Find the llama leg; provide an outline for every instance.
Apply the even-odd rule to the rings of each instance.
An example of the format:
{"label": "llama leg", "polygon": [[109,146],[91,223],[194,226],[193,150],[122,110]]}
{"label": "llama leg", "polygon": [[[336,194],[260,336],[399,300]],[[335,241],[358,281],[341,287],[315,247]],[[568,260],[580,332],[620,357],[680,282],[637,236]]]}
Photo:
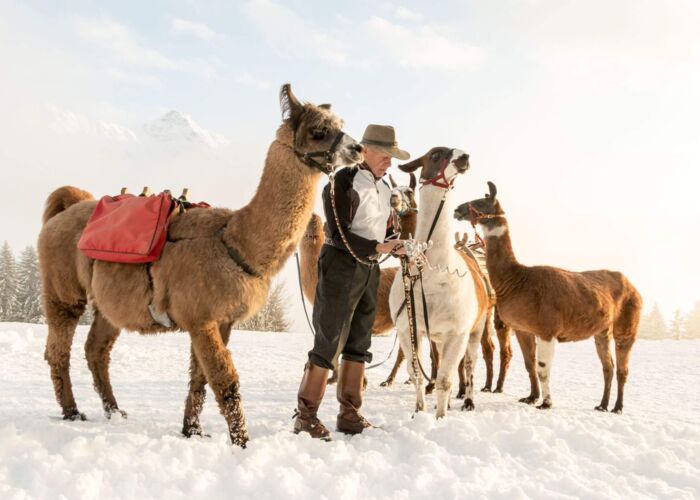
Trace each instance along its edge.
{"label": "llama leg", "polygon": [[501,321],[496,308],[494,308],[494,324],[496,331],[499,344],[500,361],[499,374],[496,388],[493,392],[500,393],[503,391],[503,387],[510,362],[512,358],[512,353],[510,333],[510,329],[506,324]]}
{"label": "llama leg", "polygon": [[[190,360],[190,377],[188,394],[185,405],[182,434],[187,437],[195,435],[200,436],[204,436],[200,422],[200,417],[206,397],[206,378],[202,369],[197,359],[193,349],[191,349]],[[232,323],[228,322],[219,323],[219,332],[223,343],[226,347],[230,336]]]}
{"label": "llama leg", "polygon": [[480,340],[482,333],[481,327],[475,331],[471,332],[468,337],[468,344],[466,350],[467,353],[465,357],[466,387],[466,393],[462,410],[470,411],[474,410],[474,378],[473,376],[476,365]]}
{"label": "llama leg", "polygon": [[455,370],[463,357],[466,347],[467,337],[463,335],[453,335],[440,344],[440,348],[442,353],[442,360],[439,367],[436,382],[436,393],[437,397],[436,418],[443,418],[449,408],[449,404],[451,392],[452,379]]}
{"label": "llama leg", "polygon": [[338,379],[338,371],[337,367],[332,370],[332,375],[328,378],[327,383],[328,384],[332,384],[330,385],[337,383]]}
{"label": "llama leg", "polygon": [[[407,330],[399,333],[399,337],[401,342],[401,348],[404,352],[407,358],[407,363],[406,363],[408,375],[411,382],[414,385],[416,393],[416,404],[415,411],[417,412],[425,410],[425,389],[423,383],[423,376],[419,366],[414,366],[412,355],[412,348],[411,343],[410,334]],[[416,349],[417,356],[420,357],[421,335],[419,332],[416,340],[418,345]]]}
{"label": "llama leg", "polygon": [[425,389],[425,394],[432,394],[435,387],[435,383],[440,363],[440,353],[437,347],[436,343],[431,341],[430,343],[431,349],[430,348],[431,370],[431,379]]}
{"label": "llama leg", "polygon": [[604,378],[604,391],[602,399],[599,405],[595,407],[596,410],[601,411],[607,411],[608,407],[611,388],[614,365],[610,349],[610,335],[608,329],[595,337],[596,350],[602,365]]}
{"label": "llama leg", "polygon": [[638,293],[635,290],[625,302],[620,311],[620,315],[616,320],[613,327],[613,335],[615,343],[617,376],[617,399],[613,411],[615,413],[622,413],[623,405],[624,387],[627,379],[628,373],[629,356],[637,334],[641,314],[642,300]]}
{"label": "llama leg", "polygon": [[550,382],[551,368],[554,353],[557,342],[556,337],[548,341],[542,339],[538,339],[536,350],[537,368],[537,373],[542,389],[543,402],[537,407],[539,409],[549,409],[552,405],[552,401],[549,383]]}
{"label": "llama leg", "polygon": [[457,399],[464,399],[466,392],[467,381],[466,374],[466,362],[467,356],[466,351],[460,361],[458,365],[457,369],[459,380],[459,387],[457,396]]}
{"label": "llama leg", "polygon": [[629,368],[629,358],[634,341],[634,337],[626,337],[628,338],[615,339],[616,357],[617,392],[617,397],[615,405],[612,412],[617,414],[621,414],[623,410],[624,387],[628,376]]}
{"label": "llama leg", "polygon": [[44,304],[48,327],[48,336],[44,356],[49,365],[56,398],[62,410],[64,420],[86,420],[85,415],[79,412],[72,392],[72,387],[69,370],[70,366],[70,352],[75,329],[85,308],[85,303],[70,305],[62,304],[47,298]]}
{"label": "llama leg", "polygon": [[520,402],[528,404],[535,404],[539,398],[540,392],[535,368],[536,360],[536,339],[534,335],[516,331],[516,336],[522,352],[526,370],[529,376],[531,387],[530,395],[519,400]]}
{"label": "llama leg", "polygon": [[401,365],[405,358],[404,354],[403,349],[399,348],[396,360],[394,365],[387,379],[380,384],[381,387],[388,387],[392,385],[394,381],[398,371]]}
{"label": "llama leg", "polygon": [[110,324],[99,311],[95,310],[94,318],[85,345],[85,353],[89,368],[93,377],[94,387],[101,399],[105,416],[109,419],[113,414],[118,413],[125,419],[127,415],[125,411],[119,409],[112,388],[109,374],[110,352],[120,333],[119,329]]}
{"label": "llama leg", "polygon": [[219,405],[222,414],[226,420],[232,444],[244,447],[249,439],[241,401],[239,377],[233,363],[232,356],[225,346],[216,323],[212,323],[204,327],[190,332],[191,341],[196,358],[202,369]]}
{"label": "llama leg", "polygon": [[489,326],[491,321],[491,313],[489,309],[481,338],[481,344],[483,357],[486,365],[486,373],[487,371],[485,386],[480,390],[483,392],[491,392],[493,380],[493,355],[495,348],[491,335]]}

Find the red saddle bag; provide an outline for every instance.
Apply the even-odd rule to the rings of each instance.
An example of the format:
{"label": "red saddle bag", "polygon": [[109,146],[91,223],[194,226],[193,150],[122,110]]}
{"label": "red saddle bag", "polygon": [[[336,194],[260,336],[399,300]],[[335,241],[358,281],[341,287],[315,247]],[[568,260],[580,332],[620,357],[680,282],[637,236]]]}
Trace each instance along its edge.
{"label": "red saddle bag", "polygon": [[114,196],[104,196],[98,203],[86,226],[78,243],[78,249],[89,258],[118,263],[147,263],[159,260],[166,241],[169,223],[178,204],[169,194],[163,193],[157,195],[147,196],[136,196],[129,194]]}

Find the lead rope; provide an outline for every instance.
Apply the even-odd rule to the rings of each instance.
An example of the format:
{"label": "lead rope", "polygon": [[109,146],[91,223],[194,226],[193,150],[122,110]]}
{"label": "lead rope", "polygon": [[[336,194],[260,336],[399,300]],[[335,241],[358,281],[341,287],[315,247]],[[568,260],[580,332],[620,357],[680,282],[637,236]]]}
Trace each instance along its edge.
{"label": "lead rope", "polygon": [[298,275],[298,279],[302,303],[305,315],[311,334],[315,337],[315,331],[310,320],[306,305],[306,300],[303,291],[301,276],[301,272],[299,254],[297,250],[295,253]]}

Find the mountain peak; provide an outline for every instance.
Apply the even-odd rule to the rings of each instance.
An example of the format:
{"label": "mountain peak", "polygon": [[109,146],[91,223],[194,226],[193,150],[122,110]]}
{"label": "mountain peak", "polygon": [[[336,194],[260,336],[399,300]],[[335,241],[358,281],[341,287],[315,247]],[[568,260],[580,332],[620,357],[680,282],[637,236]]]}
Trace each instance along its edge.
{"label": "mountain peak", "polygon": [[203,128],[192,119],[190,115],[181,112],[176,110],[170,110],[158,119],[146,124],[144,127],[145,132],[152,138],[160,142],[171,143],[179,143],[183,142],[202,145],[212,148],[217,148],[228,143],[228,141],[222,137],[212,133]]}

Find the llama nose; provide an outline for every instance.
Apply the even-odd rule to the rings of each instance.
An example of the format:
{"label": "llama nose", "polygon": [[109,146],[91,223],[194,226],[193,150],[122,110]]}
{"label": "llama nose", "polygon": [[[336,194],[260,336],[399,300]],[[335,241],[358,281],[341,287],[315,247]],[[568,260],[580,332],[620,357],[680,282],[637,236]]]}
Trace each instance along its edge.
{"label": "llama nose", "polygon": [[362,145],[358,143],[356,143],[351,146],[350,145],[350,149],[356,152],[361,153],[362,153],[364,149]]}

